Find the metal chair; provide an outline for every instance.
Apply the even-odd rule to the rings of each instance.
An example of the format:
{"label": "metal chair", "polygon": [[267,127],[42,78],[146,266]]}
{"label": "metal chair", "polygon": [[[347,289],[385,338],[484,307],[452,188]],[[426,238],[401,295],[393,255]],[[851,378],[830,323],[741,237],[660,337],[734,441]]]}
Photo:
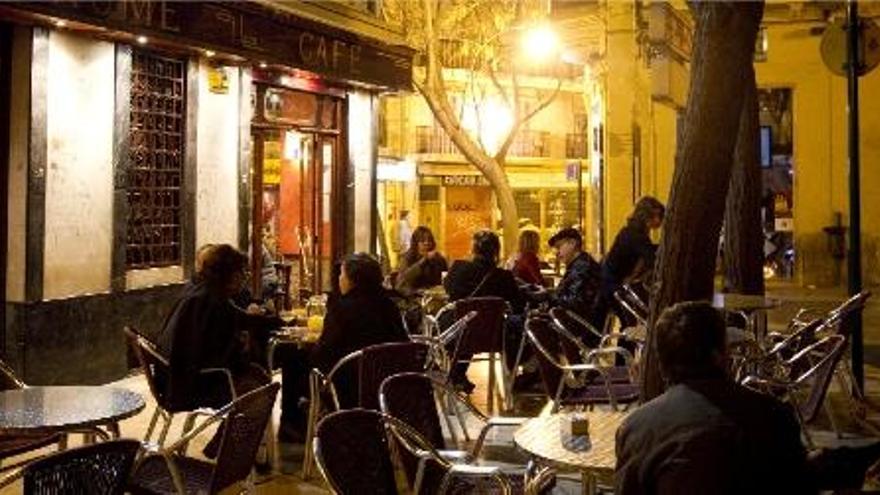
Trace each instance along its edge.
{"label": "metal chair", "polygon": [[[132,327],[126,326],[124,330],[130,346],[133,350],[140,364],[152,395],[156,402],[156,408],[150,421],[143,442],[149,442],[160,418],[163,423],[156,439],[157,445],[163,446],[175,413],[186,413],[183,432],[191,430],[193,423],[198,415],[210,416],[215,413],[215,409],[204,407],[197,407],[189,401],[170,396],[168,392],[168,384],[171,379],[171,367],[167,358],[162,355],[151,341]],[[201,370],[202,374],[215,377],[228,385],[229,394],[232,400],[236,399],[236,394],[231,373],[228,369],[213,368]]]}
{"label": "metal chair", "polygon": [[649,309],[646,303],[636,293],[629,284],[624,284],[614,292],[614,298],[620,304],[622,308],[634,318],[638,324],[646,327],[649,313]]}
{"label": "metal chair", "polygon": [[122,494],[135,457],[140,446],[140,442],[133,440],[115,440],[69,450],[45,457],[30,463],[23,470],[24,488],[23,493],[27,495],[79,495],[83,494],[110,495]]}
{"label": "metal chair", "polygon": [[[489,380],[487,390],[487,406],[489,414],[494,413],[494,400],[497,393],[503,402],[507,388],[506,384],[508,380],[507,371],[504,362],[504,327],[509,308],[507,302],[498,297],[473,297],[458,300],[450,304],[455,317],[459,319],[472,312],[476,312],[476,316],[469,320],[463,329],[451,353],[450,374],[458,363],[471,362],[475,361],[474,356],[480,354],[486,354],[489,367]],[[496,375],[496,359],[500,359],[502,366],[502,372],[500,384]]]}
{"label": "metal chair", "polygon": [[532,316],[526,322],[526,334],[536,350],[539,368],[546,393],[553,401],[552,412],[556,412],[560,407],[577,406],[591,406],[597,404],[610,404],[616,411],[619,404],[627,405],[638,400],[639,392],[638,384],[633,382],[615,383],[609,374],[607,367],[594,363],[580,362],[570,363],[562,347],[559,335],[552,327],[550,322],[547,318]]}
{"label": "metal chair", "polygon": [[[260,444],[264,436],[280,385],[275,382],[242,395],[218,411],[171,445],[158,449],[143,457],[136,465],[129,484],[129,490],[135,494],[199,493],[214,494],[237,484],[243,484],[246,491],[252,489],[251,473]],[[216,461],[208,461],[186,456],[181,451],[190,441],[210,426],[222,422],[222,437]]]}
{"label": "metal chair", "polygon": [[[369,346],[344,357],[325,375],[319,370],[313,368],[310,378],[310,400],[307,424],[305,451],[302,470],[302,475],[305,480],[310,476],[313,462],[311,445],[317,423],[325,410],[335,411],[357,407],[372,409],[379,409],[378,397],[380,385],[385,378],[398,373],[410,371],[424,371],[428,357],[428,347],[425,343],[411,342],[394,342]],[[339,382],[349,381],[353,378],[357,380],[357,394],[353,397],[339,394]],[[321,398],[330,397],[329,404]]]}
{"label": "metal chair", "polygon": [[806,426],[815,419],[823,405],[836,432],[837,422],[832,410],[825,400],[829,385],[846,348],[846,339],[840,335],[830,335],[803,349],[784,363],[789,371],[789,378],[749,376],[741,384],[760,391],[779,396],[787,400],[793,405],[808,445],[812,447],[813,442]]}
{"label": "metal chair", "polygon": [[[440,381],[425,374],[409,372],[394,375],[385,379],[380,387],[379,398],[382,412],[403,421],[415,430],[445,458],[458,462],[472,463],[481,457],[482,448],[489,432],[496,427],[519,427],[528,418],[504,417],[487,417],[471,404],[467,397]],[[483,424],[477,439],[468,451],[457,449],[458,445],[452,445],[452,451],[444,438],[439,416],[448,417],[442,409],[438,410],[438,404],[443,404],[451,400],[460,405]],[[410,455],[401,455],[401,462],[412,487],[415,483],[416,459]],[[458,443],[451,426],[450,432],[454,444]]]}
{"label": "metal chair", "polygon": [[[321,473],[333,493],[342,494],[364,493],[391,494],[400,493],[395,483],[389,436],[389,431],[398,441],[398,445],[419,457],[420,466],[418,480],[413,490],[416,494],[439,493],[468,493],[487,484],[491,485],[504,494],[512,493],[512,483],[515,479],[504,475],[499,468],[456,464],[444,458],[416,431],[400,420],[379,412],[362,409],[353,409],[331,413],[318,424],[314,446],[315,456]],[[538,493],[531,491],[534,481],[520,479],[520,486],[526,486],[526,493]],[[545,470],[536,477],[538,481],[546,483],[549,473]]]}
{"label": "metal chair", "polygon": [[[590,324],[575,313],[563,308],[552,308],[550,312],[550,327],[559,334],[559,345],[567,360],[568,364],[585,363],[593,364],[604,368],[611,381],[615,383],[637,383],[639,379],[639,366],[641,351],[641,345],[637,342],[630,340],[626,334],[610,335],[602,335],[595,348],[589,348],[577,334],[584,335],[584,329],[592,335],[596,331]],[[613,339],[628,341],[634,344],[636,351],[635,355],[625,348],[612,344]],[[619,358],[623,365],[606,364]],[[572,332],[572,328],[579,329]]]}
{"label": "metal chair", "polygon": [[[64,450],[67,444],[67,437],[63,434],[0,434],[0,463],[5,460],[21,454],[46,447],[57,443],[59,451]],[[13,390],[26,388],[26,384],[18,378],[12,369],[4,362],[0,360],[0,391]],[[21,466],[24,462],[20,462],[10,465],[3,465],[0,470],[6,470]]]}

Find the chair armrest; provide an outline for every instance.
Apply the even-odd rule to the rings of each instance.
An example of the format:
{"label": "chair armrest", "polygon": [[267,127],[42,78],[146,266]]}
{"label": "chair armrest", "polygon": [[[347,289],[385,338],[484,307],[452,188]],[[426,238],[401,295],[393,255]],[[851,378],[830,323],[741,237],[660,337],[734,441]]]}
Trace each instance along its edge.
{"label": "chair armrest", "polygon": [[489,418],[488,426],[506,426],[511,427],[516,426],[520,426],[531,418],[525,417],[511,417],[497,416]]}
{"label": "chair armrest", "polygon": [[226,406],[207,418],[200,424],[195,427],[179,438],[173,443],[171,445],[160,448],[157,452],[158,454],[163,455],[170,454],[176,452],[187,444],[196,437],[208,427],[223,420],[226,416],[230,406]]}
{"label": "chair armrest", "polygon": [[504,477],[500,468],[491,466],[482,466],[455,464],[450,467],[443,479],[437,493],[444,494],[454,478],[487,478],[491,479],[497,483],[503,495],[509,495],[512,489],[508,480]]}
{"label": "chair armrest", "polygon": [[473,457],[471,453],[461,450],[438,450],[437,453],[444,459],[454,464],[457,463],[469,463],[473,461]]}
{"label": "chair armrest", "polygon": [[626,366],[630,367],[633,360],[632,354],[627,350],[621,347],[615,346],[608,346],[606,347],[602,347],[589,351],[584,357],[584,361],[588,363],[592,362],[597,363],[600,357],[606,355],[619,356],[623,357]]}
{"label": "chair armrest", "polygon": [[741,381],[741,385],[767,393],[785,393],[795,386],[793,383],[772,378],[767,378],[750,375]]}
{"label": "chair armrest", "polygon": [[519,417],[504,417],[498,416],[489,418],[481,430],[471,450],[471,456],[474,458],[478,458],[489,432],[496,427],[519,427],[529,418]]}

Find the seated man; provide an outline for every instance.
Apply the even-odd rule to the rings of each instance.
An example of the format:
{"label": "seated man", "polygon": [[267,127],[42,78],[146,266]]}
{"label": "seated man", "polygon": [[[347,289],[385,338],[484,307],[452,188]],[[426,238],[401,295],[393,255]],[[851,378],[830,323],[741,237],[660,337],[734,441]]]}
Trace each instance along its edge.
{"label": "seated man", "polygon": [[[600,285],[600,266],[589,253],[582,250],[582,236],[576,229],[569,227],[558,231],[549,241],[549,245],[556,250],[557,257],[566,267],[565,274],[553,293],[550,300],[551,304],[573,311],[591,323],[600,333],[604,328],[604,321],[595,321],[594,314],[594,308]],[[588,346],[595,347],[598,343],[598,339],[591,333],[582,337]]]}
{"label": "seated man", "polygon": [[615,493],[620,495],[639,494],[669,494],[816,493],[818,488],[841,488],[852,480],[854,471],[864,477],[865,468],[878,457],[877,444],[857,449],[843,448],[821,452],[809,458],[801,441],[800,428],[791,408],[772,397],[748,389],[734,382],[728,375],[724,317],[707,302],[685,302],[667,308],[656,323],[656,347],[662,372],[669,385],[665,393],[631,412],[617,432],[616,453]]}
{"label": "seated man", "polygon": [[[367,253],[356,253],[346,257],[341,265],[339,277],[339,296],[334,295],[328,303],[323,332],[317,344],[310,352],[294,351],[287,354],[282,361],[282,381],[281,424],[279,431],[279,440],[289,442],[301,442],[304,438],[306,418],[306,410],[302,405],[308,398],[308,376],[311,368],[317,368],[326,373],[342,358],[350,353],[371,345],[389,342],[403,342],[409,340],[399,311],[382,286],[382,276],[380,264]],[[341,404],[350,404],[357,393],[357,377],[340,380],[352,386],[337,389]]]}
{"label": "seated man", "polygon": [[[512,360],[516,354],[522,332],[523,321],[521,316],[525,308],[525,300],[519,289],[512,272],[498,267],[500,248],[500,240],[496,234],[488,230],[479,230],[472,237],[472,261],[458,260],[453,263],[443,283],[445,289],[451,301],[474,297],[498,297],[510,304],[514,317],[507,320],[505,339],[508,351],[504,354],[511,360],[507,364],[509,369],[512,365]],[[456,363],[452,379],[457,387],[469,393],[474,389],[475,385],[466,378],[467,362]],[[445,328],[452,324],[454,319],[450,313],[449,320],[439,322]],[[460,355],[461,361],[469,360],[471,356]]]}

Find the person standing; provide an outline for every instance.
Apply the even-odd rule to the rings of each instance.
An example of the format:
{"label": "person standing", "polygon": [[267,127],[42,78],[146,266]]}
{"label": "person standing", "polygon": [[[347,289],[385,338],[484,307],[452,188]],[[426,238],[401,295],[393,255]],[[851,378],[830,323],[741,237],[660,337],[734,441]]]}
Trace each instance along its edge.
{"label": "person standing", "polygon": [[410,244],[413,231],[409,218],[410,214],[409,210],[404,209],[400,211],[397,233],[397,253],[405,253],[410,248]]}
{"label": "person standing", "polygon": [[601,285],[595,313],[596,321],[603,326],[609,310],[614,310],[625,327],[636,323],[615,303],[614,294],[623,284],[638,281],[644,278],[653,268],[657,246],[651,242],[650,232],[661,227],[665,213],[665,207],[659,200],[650,196],[644,196],[637,201],[633,211],[626,224],[617,234],[611,248],[603,259],[601,266]]}

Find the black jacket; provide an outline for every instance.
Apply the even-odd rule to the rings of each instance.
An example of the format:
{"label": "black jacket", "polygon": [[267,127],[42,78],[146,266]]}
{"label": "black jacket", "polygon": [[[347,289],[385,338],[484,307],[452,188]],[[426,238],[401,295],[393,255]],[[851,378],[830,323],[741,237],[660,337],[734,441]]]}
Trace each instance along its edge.
{"label": "black jacket", "polygon": [[610,250],[602,261],[603,269],[602,273],[604,285],[616,288],[628,278],[633,275],[639,261],[643,262],[645,267],[649,269],[653,267],[656,247],[651,241],[648,230],[637,222],[629,221],[625,227],[618,232]]}
{"label": "black jacket", "polygon": [[806,452],[800,438],[800,430],[791,408],[769,396],[751,391],[729,380],[720,378],[672,386],[662,395],[638,408],[629,415],[617,432],[616,445],[617,465],[615,477],[615,493],[622,495],[683,494],[794,494],[815,493],[807,465]]}
{"label": "black jacket", "polygon": [[600,284],[600,266],[587,252],[581,252],[568,265],[562,280],[556,288],[552,297],[553,304],[566,308],[592,321],[592,315]]}
{"label": "black jacket", "polygon": [[477,258],[472,261],[458,260],[453,263],[443,283],[451,302],[468,297],[491,296],[500,297],[509,303],[514,313],[522,313],[525,306],[525,301],[511,272],[497,267],[490,262]]}
{"label": "black jacket", "polygon": [[355,288],[348,293],[339,297],[334,304],[328,307],[328,312],[324,320],[324,326],[322,334],[310,357],[311,365],[326,373],[335,365],[338,360],[350,353],[371,345],[389,342],[400,342],[408,340],[408,335],[404,328],[402,318],[398,308],[382,289],[375,292]]}
{"label": "black jacket", "polygon": [[210,287],[206,282],[191,282],[185,286],[181,296],[168,316],[156,339],[157,348],[169,361],[172,375],[163,383],[167,399],[183,408],[189,405],[201,406],[205,404],[193,404],[205,382],[198,371],[208,368],[228,368],[234,373],[245,368],[247,362],[239,332],[246,328],[248,319],[244,313],[236,308],[222,292]]}

